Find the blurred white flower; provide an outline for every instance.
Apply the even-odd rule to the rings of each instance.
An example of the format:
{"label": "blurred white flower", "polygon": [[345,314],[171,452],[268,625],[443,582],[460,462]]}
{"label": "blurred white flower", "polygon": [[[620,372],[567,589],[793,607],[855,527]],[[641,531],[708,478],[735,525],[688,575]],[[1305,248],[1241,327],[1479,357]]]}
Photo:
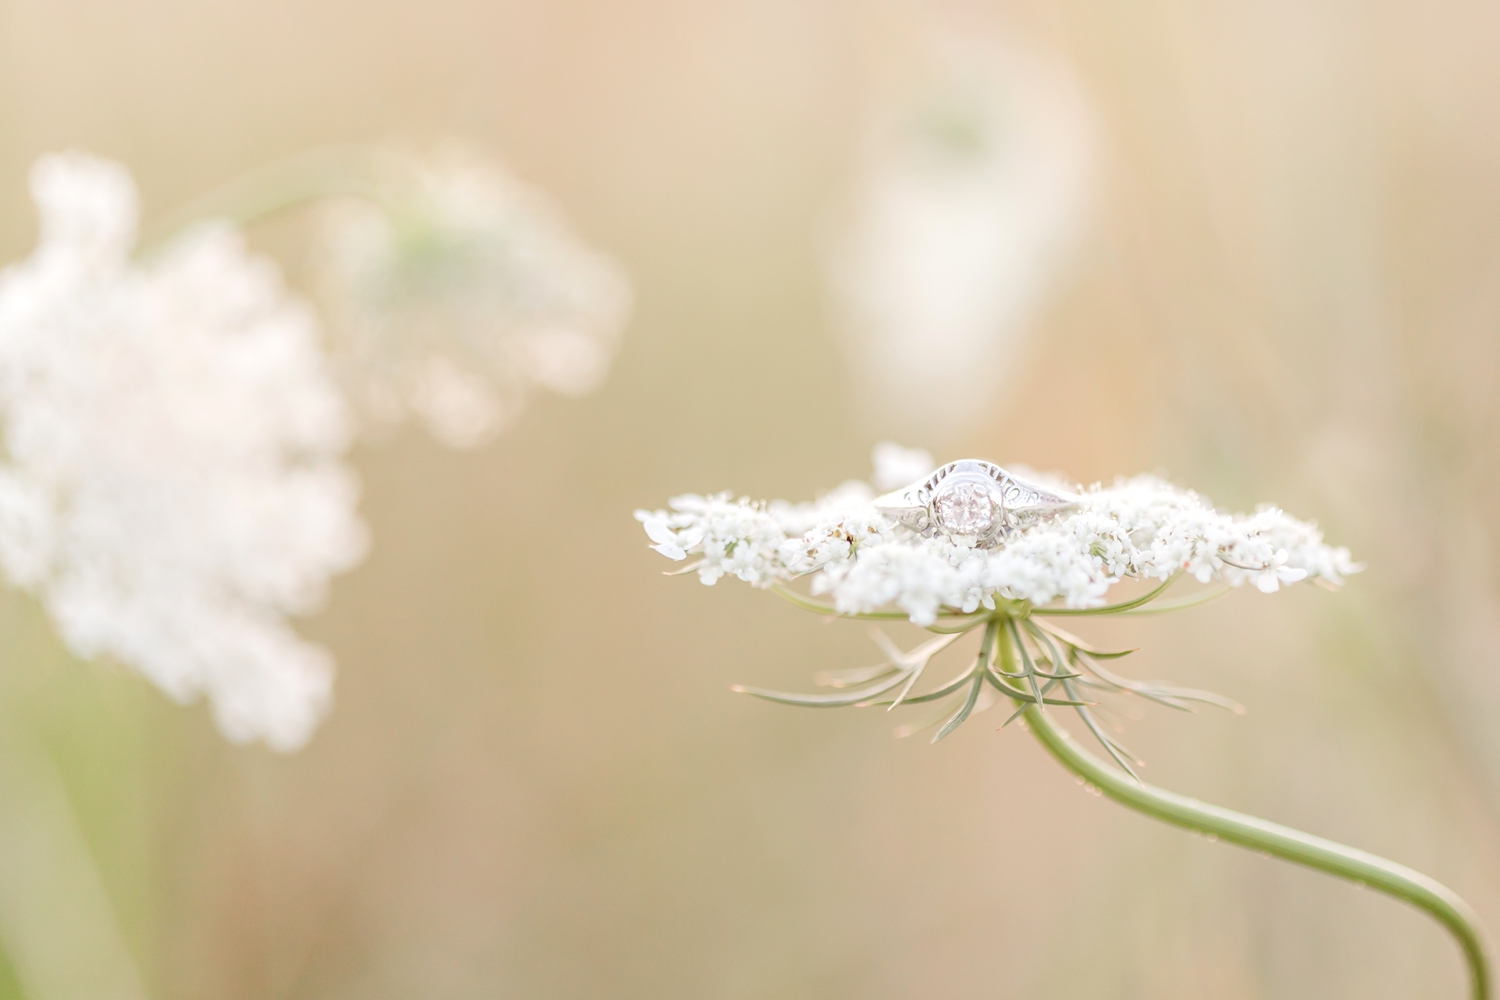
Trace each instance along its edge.
{"label": "blurred white flower", "polygon": [[874,491],[863,483],[848,483],[813,503],[755,502],[728,494],[675,496],[666,510],[635,512],[658,551],[678,561],[697,555],[696,572],[707,585],[729,574],[762,588],[813,572],[812,592],[830,595],[840,613],[862,613],[895,605],[920,624],[932,624],[943,608],[967,612],[994,607],[994,597],[1079,608],[1102,606],[1110,587],[1126,578],[1165,579],[1182,570],[1204,583],[1217,580],[1236,587],[1251,581],[1264,593],[1307,578],[1335,586],[1356,569],[1347,549],[1328,546],[1315,526],[1267,506],[1248,516],[1219,513],[1203,498],[1154,477],[1144,476],[1083,490],[1077,511],[1027,529],[998,549],[982,550],[955,544],[943,537],[925,538],[886,518],[873,505]]}
{"label": "blurred white flower", "polygon": [[1025,334],[1082,228],[1091,194],[1094,128],[1086,100],[1065,63],[997,37],[958,32],[926,19],[908,26],[911,43],[921,46],[919,63],[893,96],[873,110],[856,176],[839,212],[828,254],[828,271],[839,326],[868,410],[878,425],[914,436],[947,436],[989,407],[1018,353]]}
{"label": "blurred white flower", "polygon": [[324,295],[334,323],[334,345],[365,415],[379,425],[415,415],[439,441],[456,448],[477,446],[514,419],[535,387],[578,397],[598,389],[607,374],[631,306],[631,288],[619,265],[575,237],[550,199],[491,164],[454,149],[425,160],[390,154],[385,160],[382,201],[340,204],[327,214],[320,265]]}
{"label": "blurred white flower", "polygon": [[330,576],[359,562],[367,543],[356,509],[358,483],[340,461],[351,437],[346,411],[320,349],[311,311],[288,295],[273,264],[248,254],[237,231],[227,225],[201,226],[141,264],[129,260],[137,219],[136,189],[122,166],[80,155],[46,156],[33,167],[31,184],[41,215],[40,244],[29,259],[0,272],[0,406],[6,452],[0,463],[0,565],[15,583],[38,594],[70,647],[82,657],[110,656],[135,668],[180,702],[207,695],[218,727],[234,742],[261,740],[282,751],[306,742],[329,703],[334,665],[328,652],[299,638],[285,618],[317,608]]}

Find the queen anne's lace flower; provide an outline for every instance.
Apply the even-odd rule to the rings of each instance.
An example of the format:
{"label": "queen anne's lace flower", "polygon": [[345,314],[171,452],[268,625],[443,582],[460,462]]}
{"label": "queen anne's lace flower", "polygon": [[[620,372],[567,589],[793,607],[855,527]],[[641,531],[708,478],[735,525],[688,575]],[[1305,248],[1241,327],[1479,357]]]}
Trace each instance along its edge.
{"label": "queen anne's lace flower", "polygon": [[1011,39],[946,25],[926,5],[903,6],[909,63],[883,92],[888,99],[872,110],[855,176],[835,218],[826,264],[830,290],[851,366],[873,414],[921,433],[948,433],[970,421],[996,394],[994,388],[1015,366],[1011,363],[1084,226],[1093,183],[1094,121],[1076,77],[1060,59]]}
{"label": "queen anne's lace flower", "polygon": [[631,289],[619,265],[574,237],[550,199],[491,164],[454,149],[425,161],[392,155],[381,201],[342,205],[329,216],[322,271],[340,354],[364,413],[378,423],[391,423],[414,414],[439,441],[456,448],[475,447],[514,419],[535,387],[580,397],[603,383],[630,309]]}
{"label": "queen anne's lace flower", "polygon": [[32,171],[32,189],[41,213],[41,240],[31,258],[0,273],[0,405],[6,453],[0,464],[0,565],[15,583],[39,594],[71,649],[83,657],[111,656],[135,668],[180,702],[205,694],[226,737],[291,750],[305,742],[328,705],[334,666],[327,652],[298,638],[284,616],[311,611],[322,599],[329,576],[358,562],[367,542],[356,512],[357,482],[340,460],[351,435],[344,405],[322,356],[312,313],[288,296],[273,265],[248,254],[237,232],[226,225],[209,225],[173,243],[143,265],[130,262],[137,215],[135,190],[127,171],[115,164],[75,155],[44,157]]}
{"label": "queen anne's lace flower", "polygon": [[814,503],[756,502],[726,494],[674,497],[666,510],[635,512],[658,551],[677,561],[696,555],[699,578],[710,585],[728,573],[761,588],[810,574],[812,592],[829,596],[840,613],[871,612],[887,606],[897,606],[919,624],[932,624],[943,608],[967,612],[994,607],[994,597],[1085,609],[1104,605],[1109,589],[1124,578],[1164,580],[1182,570],[1204,583],[1216,580],[1237,587],[1249,581],[1265,593],[1307,578],[1335,586],[1357,569],[1347,549],[1325,545],[1317,528],[1268,505],[1247,516],[1219,513],[1202,497],[1149,475],[1084,489],[1076,511],[1028,529],[999,548],[984,550],[961,546],[942,537],[924,538],[882,515],[873,505],[874,492],[863,483],[847,483]]}

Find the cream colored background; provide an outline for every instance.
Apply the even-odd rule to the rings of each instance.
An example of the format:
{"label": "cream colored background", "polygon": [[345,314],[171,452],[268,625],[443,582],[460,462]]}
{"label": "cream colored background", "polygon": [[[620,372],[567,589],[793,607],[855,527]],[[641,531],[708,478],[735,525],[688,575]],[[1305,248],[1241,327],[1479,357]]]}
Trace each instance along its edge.
{"label": "cream colored background", "polygon": [[[328,141],[475,139],[556,195],[580,231],[621,258],[637,281],[638,310],[611,382],[584,402],[544,399],[492,448],[455,455],[412,433],[357,453],[375,548],[307,629],[341,662],[336,711],[308,750],[291,759],[223,744],[200,706],[183,711],[127,673],[70,660],[33,602],[10,594],[0,606],[4,717],[0,803],[26,803],[27,775],[56,772],[78,826],[97,882],[27,878],[68,860],[0,815],[0,949],[35,948],[128,986],[133,961],[147,995],[165,1000],[374,998],[1459,997],[1458,957],[1436,926],[1385,898],[1158,826],[1085,794],[1025,737],[989,714],[937,747],[890,739],[890,716],[793,711],[730,696],[731,681],[796,687],[814,670],[870,660],[858,625],[825,625],[746,587],[664,579],[629,511],[691,488],[798,497],[864,472],[878,428],[856,423],[819,283],[817,225],[849,167],[864,105],[888,59],[871,7],[851,2],[108,2],[0,0],[0,251],[14,260],[34,235],[24,171],[39,152],[76,146],[127,161],[156,213],[270,158]],[[1095,478],[1159,469],[1237,509],[1273,498],[1349,545],[1370,567],[1339,596],[1308,588],[1088,633],[1146,647],[1130,668],[1220,690],[1251,706],[1247,718],[1148,711],[1127,733],[1157,783],[1384,853],[1448,881],[1500,927],[1500,61],[1500,7],[1477,3],[1248,2],[1037,3],[970,4],[950,14],[1014,32],[1073,60],[1099,115],[1104,149],[1096,221],[1012,380],[983,423],[930,445],[942,458],[976,454]],[[92,951],[85,917],[101,888],[126,954]],[[303,231],[289,223],[256,233],[296,274]],[[61,983],[57,996],[108,992]]]}

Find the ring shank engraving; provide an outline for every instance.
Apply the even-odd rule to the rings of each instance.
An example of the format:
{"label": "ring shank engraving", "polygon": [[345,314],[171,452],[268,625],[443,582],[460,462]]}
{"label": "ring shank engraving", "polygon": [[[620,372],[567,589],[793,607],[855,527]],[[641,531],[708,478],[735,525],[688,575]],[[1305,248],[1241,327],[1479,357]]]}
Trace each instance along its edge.
{"label": "ring shank engraving", "polygon": [[1019,479],[993,463],[980,460],[961,460],[945,465],[920,482],[876,499],[876,508],[927,538],[941,533],[959,545],[990,548],[1022,529],[1076,506],[1078,498],[1047,490]]}

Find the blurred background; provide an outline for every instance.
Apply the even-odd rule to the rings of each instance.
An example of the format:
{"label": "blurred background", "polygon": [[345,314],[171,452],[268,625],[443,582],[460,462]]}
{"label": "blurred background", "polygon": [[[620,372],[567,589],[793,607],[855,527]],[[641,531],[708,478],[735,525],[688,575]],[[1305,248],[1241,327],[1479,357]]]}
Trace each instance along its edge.
{"label": "blurred background", "polygon": [[[0,996],[257,1000],[369,998],[1459,997],[1464,987],[1456,949],[1430,920],[1381,896],[1150,822],[1084,792],[1024,735],[989,714],[938,746],[891,738],[891,715],[803,712],[730,695],[732,681],[798,689],[817,670],[875,662],[862,625],[824,622],[739,584],[667,579],[630,512],[689,490],[799,499],[867,472],[877,440],[1063,471],[1083,482],[1157,470],[1235,510],[1270,500],[1311,519],[1368,565],[1342,592],[1243,593],[1183,615],[1079,628],[1092,639],[1143,647],[1129,669],[1223,692],[1248,705],[1247,717],[1145,710],[1125,734],[1157,784],[1347,842],[1419,868],[1457,889],[1500,931],[1500,17],[1494,3],[1147,1],[1118,8],[1060,0],[938,4],[535,0],[391,2],[0,0],[0,260],[21,259],[36,239],[25,171],[41,152],[80,148],[126,162],[152,219],[263,163],[324,143],[467,141],[553,194],[580,235],[621,261],[635,285],[635,312],[608,382],[586,400],[542,396],[492,445],[460,454],[409,428],[354,453],[374,547],[302,631],[337,655],[336,707],[308,747],[293,756],[225,743],[202,705],[180,708],[131,672],[72,659],[33,598],[0,597]],[[308,272],[305,216],[251,231],[298,284]]]}

